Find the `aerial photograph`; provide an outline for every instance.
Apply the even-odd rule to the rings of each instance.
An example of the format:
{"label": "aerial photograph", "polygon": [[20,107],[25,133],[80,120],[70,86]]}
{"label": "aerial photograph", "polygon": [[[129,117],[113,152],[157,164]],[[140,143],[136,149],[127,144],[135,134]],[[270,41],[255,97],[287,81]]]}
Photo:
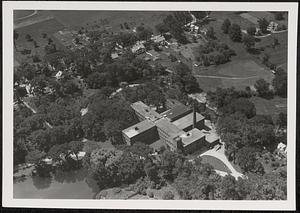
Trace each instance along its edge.
{"label": "aerial photograph", "polygon": [[13,15],[13,71],[13,199],[90,199],[153,200],[287,200],[287,80],[288,11],[184,11],[70,10],[14,10]]}

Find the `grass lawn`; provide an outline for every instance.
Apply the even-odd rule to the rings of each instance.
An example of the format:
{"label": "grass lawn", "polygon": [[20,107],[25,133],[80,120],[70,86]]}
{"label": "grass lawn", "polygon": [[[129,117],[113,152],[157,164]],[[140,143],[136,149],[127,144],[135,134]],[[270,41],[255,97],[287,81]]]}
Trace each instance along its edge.
{"label": "grass lawn", "polygon": [[[283,32],[285,33],[273,34],[268,37],[262,38],[261,41],[256,44],[257,47],[262,47],[266,47],[265,50],[261,54],[266,53],[270,55],[270,62],[278,66],[279,66],[285,70],[287,70],[287,40],[288,32]],[[275,38],[278,39],[279,45],[274,48],[273,49],[270,45],[273,43]],[[267,47],[265,46],[269,46],[270,47]]]}
{"label": "grass lawn", "polygon": [[[19,62],[19,63],[25,61],[31,61],[33,60],[29,57],[36,54],[41,57],[45,56],[44,48],[47,44],[49,38],[53,39],[52,34],[57,31],[64,28],[64,26],[54,19],[51,19],[31,25],[20,28],[16,30],[19,35],[18,39],[16,40],[17,52],[15,49],[14,54],[15,60]],[[35,48],[33,42],[31,42],[27,41],[25,37],[27,34],[31,35],[31,36],[35,42],[36,41],[38,46],[39,47]],[[22,49],[29,49],[31,50],[31,54],[25,55],[21,54]],[[43,33],[46,33],[48,38],[41,38]]]}
{"label": "grass lawn", "polygon": [[[225,43],[236,52],[236,56],[232,57],[230,62],[225,64],[216,66],[212,65],[208,67],[198,67],[193,69],[195,75],[200,75],[197,79],[200,87],[206,91],[215,89],[218,87],[230,87],[234,86],[238,89],[243,89],[247,86],[253,85],[258,79],[262,78],[269,82],[273,79],[273,75],[270,70],[261,63],[261,59],[262,53],[258,55],[251,54],[246,51],[243,44],[240,42],[232,42],[228,35],[224,34],[221,29],[222,23],[228,17],[232,23],[236,23],[240,25],[242,29],[255,25],[248,20],[242,17],[238,13],[225,11],[227,12],[212,12],[211,16],[214,20],[209,23],[206,27],[213,26],[217,39],[221,42]],[[261,39],[262,40],[256,44],[259,46],[266,46],[272,43],[274,39],[272,38],[278,38],[280,45],[274,49],[272,48],[265,48],[265,52],[270,53],[270,62],[280,65],[284,68],[286,65],[287,50],[286,46],[287,40],[286,33],[282,33],[280,34],[275,34],[265,38]],[[214,76],[227,77],[227,78],[222,78],[200,77],[202,76]],[[229,77],[234,77],[237,79],[227,79]]]}
{"label": "grass lawn", "polygon": [[13,18],[15,19],[19,19],[25,17],[34,13],[34,10],[14,10],[13,13]]}
{"label": "grass lawn", "polygon": [[103,20],[105,20],[110,29],[115,32],[119,32],[121,30],[120,25],[122,23],[127,22],[131,29],[142,24],[151,28],[154,29],[154,26],[159,23],[162,22],[163,18],[167,16],[170,12],[162,11],[50,11],[51,14],[64,25],[70,27],[79,27],[83,26],[88,27],[95,24],[99,25],[103,25]]}
{"label": "grass lawn", "polygon": [[214,169],[222,171],[229,173],[231,173],[231,172],[225,164],[220,160],[212,156],[204,155],[205,156],[201,156],[202,160],[203,163],[207,163],[211,165]]}
{"label": "grass lawn", "polygon": [[276,97],[270,100],[265,99],[258,97],[252,97],[250,100],[255,104],[256,110],[256,114],[262,114],[271,115],[273,119],[281,112],[287,113],[287,100],[286,98]]}
{"label": "grass lawn", "polygon": [[[211,66],[205,69],[194,72],[199,75],[210,76],[214,76],[227,77],[223,79],[221,78],[218,79],[205,77],[197,78],[199,84],[202,89],[206,90],[212,90],[218,87],[231,87],[233,86],[238,89],[245,89],[246,86],[254,85],[254,84],[258,79],[262,78],[269,82],[271,82],[273,78],[273,74],[268,70],[264,68],[255,61],[250,59],[237,58],[233,58],[233,60],[225,64],[216,66]],[[228,77],[234,77],[230,80]]]}
{"label": "grass lawn", "polygon": [[282,20],[275,20],[275,17],[273,13],[266,11],[250,11],[247,13],[259,19],[265,18],[269,21],[273,21],[279,24],[285,24],[287,27],[288,21],[288,14],[286,13],[284,13],[284,19]]}

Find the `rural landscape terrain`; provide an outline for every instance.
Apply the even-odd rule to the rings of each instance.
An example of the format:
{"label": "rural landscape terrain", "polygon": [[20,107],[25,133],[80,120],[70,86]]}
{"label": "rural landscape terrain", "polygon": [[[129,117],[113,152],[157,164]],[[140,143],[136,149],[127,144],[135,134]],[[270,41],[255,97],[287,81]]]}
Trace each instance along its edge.
{"label": "rural landscape terrain", "polygon": [[13,150],[14,168],[14,198],[97,199],[148,199],[171,200],[287,200],[287,194],[287,56],[288,12],[274,11],[86,11],[14,10],[14,130]]}

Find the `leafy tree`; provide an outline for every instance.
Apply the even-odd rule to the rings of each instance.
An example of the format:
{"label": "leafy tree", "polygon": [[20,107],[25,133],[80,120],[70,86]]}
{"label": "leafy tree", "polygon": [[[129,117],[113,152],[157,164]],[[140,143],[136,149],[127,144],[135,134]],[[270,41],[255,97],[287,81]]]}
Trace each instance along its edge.
{"label": "leafy tree", "polygon": [[84,132],[82,126],[82,121],[80,117],[74,117],[66,122],[64,128],[65,133],[68,138],[70,138],[70,140],[77,140],[81,139],[84,135]]}
{"label": "leafy tree", "polygon": [[247,33],[252,36],[254,36],[256,32],[256,27],[252,26],[251,26],[247,28]]}
{"label": "leafy tree", "polygon": [[15,165],[26,162],[25,161],[25,156],[26,156],[28,151],[25,143],[24,138],[15,138],[13,142],[13,161],[14,165]]}
{"label": "leafy tree", "polygon": [[139,39],[140,40],[148,40],[150,39],[152,34],[152,30],[149,28],[147,28],[143,26],[139,26],[136,28],[137,36]]}
{"label": "leafy tree", "polygon": [[220,186],[221,196],[222,200],[239,200],[246,199],[247,195],[249,194],[251,190],[250,185],[246,183],[247,182],[240,178],[237,181],[233,176],[229,175],[226,175],[223,179],[222,177],[221,188]]}
{"label": "leafy tree", "polygon": [[249,121],[255,125],[260,125],[262,124],[271,125],[275,124],[273,122],[272,116],[270,115],[254,115],[256,116],[252,117]]}
{"label": "leafy tree", "polygon": [[161,34],[167,33],[169,30],[165,24],[164,23],[160,23],[156,25],[155,28],[157,31],[158,32]]}
{"label": "leafy tree", "polygon": [[198,19],[202,19],[206,17],[209,13],[208,11],[191,11],[191,15],[192,14]]}
{"label": "leafy tree", "polygon": [[247,51],[250,51],[255,45],[255,38],[252,36],[247,34],[243,36],[243,38],[242,42],[243,42],[245,47]]}
{"label": "leafy tree", "polygon": [[222,111],[226,113],[232,114],[236,112],[238,112],[243,114],[248,118],[253,118],[251,117],[255,116],[256,112],[255,106],[252,102],[245,98],[241,98],[233,100],[228,106],[222,108]]}
{"label": "leafy tree", "polygon": [[269,96],[270,92],[269,87],[269,83],[267,82],[263,79],[258,79],[260,80],[257,80],[255,84],[254,85],[254,86],[257,91],[258,95],[262,97],[266,97]]}
{"label": "leafy tree", "polygon": [[58,144],[54,145],[49,149],[48,154],[52,159],[56,161],[60,161],[62,160],[61,157],[62,155],[67,156],[70,154],[69,151],[70,147],[69,147],[68,143],[64,143],[62,144]]}
{"label": "leafy tree", "polygon": [[26,156],[25,161],[28,163],[38,163],[42,158],[46,156],[46,153],[44,152],[42,152],[38,150],[35,150],[28,152]]}
{"label": "leafy tree", "polygon": [[136,35],[132,33],[120,33],[120,34],[115,37],[117,38],[115,38],[118,43],[125,47],[128,47],[134,45],[138,39]]}
{"label": "leafy tree", "polygon": [[191,71],[188,66],[182,63],[181,63],[175,67],[175,71],[176,72],[172,73],[171,78],[173,83],[178,85],[181,89],[183,91],[187,93],[190,93],[195,92],[201,90],[198,85],[197,81],[193,75],[192,75]]}
{"label": "leafy tree", "polygon": [[277,45],[281,45],[280,44],[277,38],[274,38],[273,41],[273,45],[272,43],[273,48],[277,46]]}
{"label": "leafy tree", "polygon": [[110,139],[111,143],[114,144],[118,144],[123,143],[122,138],[121,132],[122,130],[118,121],[114,120],[107,120],[109,121],[105,121],[103,125],[103,131],[107,138]]}
{"label": "leafy tree", "polygon": [[257,159],[256,154],[257,156],[258,150],[255,148],[246,146],[242,148],[237,152],[236,159],[238,164],[244,172],[248,173],[249,172],[257,173],[258,174],[262,174],[264,173],[264,169],[262,165]]}
{"label": "leafy tree", "polygon": [[25,37],[25,39],[29,42],[33,41],[33,40],[30,34],[26,34]]}
{"label": "leafy tree", "polygon": [[229,29],[231,25],[231,23],[229,19],[225,19],[221,27],[221,28],[223,32],[223,33],[228,34],[229,33]]}
{"label": "leafy tree", "polygon": [[264,32],[264,34],[267,33],[268,33],[267,28],[269,24],[269,20],[268,22],[264,17],[263,19],[259,19],[258,22],[259,27],[263,34]]}
{"label": "leafy tree", "polygon": [[89,75],[88,76],[86,79],[87,85],[88,83],[89,88],[94,89],[99,89],[105,86],[106,86],[107,83],[106,78],[107,80],[107,75],[106,73],[102,73],[94,72]]}
{"label": "leafy tree", "polygon": [[170,32],[179,43],[186,44],[188,41],[185,35],[184,36],[184,31],[182,25],[175,19],[173,15],[169,14],[163,21],[163,22],[167,29],[169,29]]}
{"label": "leafy tree", "polygon": [[15,34],[13,34],[14,44],[15,51],[17,51],[16,40],[18,39],[19,35],[17,31],[15,29],[13,33]]}
{"label": "leafy tree", "polygon": [[175,11],[174,13],[173,11],[173,15],[177,22],[178,22],[182,25],[184,25],[192,21],[192,17],[189,12],[185,11]]}
{"label": "leafy tree", "polygon": [[209,29],[208,29],[206,34],[208,38],[212,39],[216,39],[214,29],[213,27],[209,27]]}
{"label": "leafy tree", "polygon": [[232,24],[229,29],[228,33],[232,41],[236,42],[240,42],[242,39],[242,34],[240,26],[237,24]]}
{"label": "leafy tree", "polygon": [[278,20],[283,20],[284,18],[283,13],[281,12],[275,12],[274,15],[275,19]]}
{"label": "leafy tree", "polygon": [[265,53],[262,58],[262,63],[266,65],[269,61],[270,57],[270,55],[266,53]]}
{"label": "leafy tree", "polygon": [[189,162],[185,162],[178,177],[174,180],[174,185],[180,196],[184,199],[194,199],[201,200],[210,199],[214,199],[216,188],[218,187],[220,180],[220,176],[216,174],[212,167],[208,164],[203,164],[199,158],[196,158],[193,164]]}
{"label": "leafy tree", "polygon": [[23,63],[15,70],[14,75],[16,78],[20,79],[24,78],[30,81],[31,80],[35,77],[37,70],[35,66],[31,64],[27,63]]}
{"label": "leafy tree", "polygon": [[118,149],[123,151],[124,152],[131,153],[136,155],[141,156],[145,158],[148,158],[150,153],[152,152],[152,148],[146,144],[141,142],[137,142],[130,146],[126,145],[118,145],[117,147]]}
{"label": "leafy tree", "polygon": [[46,45],[44,49],[46,54],[51,54],[56,52],[57,51],[56,46],[55,44],[49,44],[47,45]]}
{"label": "leafy tree", "polygon": [[162,199],[165,200],[173,200],[174,198],[174,194],[170,191],[165,191],[162,196]]}
{"label": "leafy tree", "polygon": [[276,123],[279,127],[280,128],[286,128],[287,126],[287,115],[286,113],[282,113],[282,112],[278,114],[278,119],[277,117]]}
{"label": "leafy tree", "polygon": [[160,179],[159,180],[158,171],[159,170],[158,166],[150,161],[149,160],[146,164],[145,162],[144,169],[146,174],[149,179],[155,183],[158,183]]}
{"label": "leafy tree", "polygon": [[220,88],[218,87],[214,92],[210,91],[207,94],[210,105],[215,106],[218,108],[221,108],[230,103],[235,99],[236,99],[239,97],[239,93],[233,88],[235,87],[227,88]]}
{"label": "leafy tree", "polygon": [[159,176],[164,179],[169,180],[174,180],[178,174],[179,170],[180,169],[176,166],[181,166],[177,163],[177,160],[182,161],[183,159],[183,157],[178,154],[175,153],[168,150],[165,150],[162,154],[161,159]]}
{"label": "leafy tree", "polygon": [[287,198],[287,185],[286,178],[282,177],[278,174],[272,172],[262,176],[260,175],[252,175],[248,178],[249,182],[251,185],[252,189],[249,196],[251,200],[286,200]]}
{"label": "leafy tree", "polygon": [[83,146],[83,142],[81,141],[72,141],[68,143],[68,147],[69,147],[71,153],[75,154],[75,155],[78,161],[78,155],[81,150],[82,152]]}
{"label": "leafy tree", "polygon": [[275,76],[272,82],[272,84],[274,87],[276,94],[277,94],[282,97],[287,97],[287,74],[283,69],[279,68],[278,68],[276,72]]}

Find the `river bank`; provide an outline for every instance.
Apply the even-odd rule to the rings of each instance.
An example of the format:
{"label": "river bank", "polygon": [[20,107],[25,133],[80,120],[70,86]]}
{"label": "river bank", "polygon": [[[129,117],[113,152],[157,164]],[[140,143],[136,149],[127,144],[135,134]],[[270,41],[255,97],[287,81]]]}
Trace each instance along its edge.
{"label": "river bank", "polygon": [[49,177],[42,177],[29,175],[22,178],[14,179],[13,192],[14,198],[19,199],[93,199],[99,191],[98,185],[96,183],[92,178],[88,176],[88,173],[86,169],[83,168],[78,170],[67,172],[58,172],[54,174]]}
{"label": "river bank", "polygon": [[13,178],[16,182],[19,178],[20,179],[26,178],[31,176],[33,171],[34,171],[35,167],[34,164],[26,163],[18,165],[14,168]]}

